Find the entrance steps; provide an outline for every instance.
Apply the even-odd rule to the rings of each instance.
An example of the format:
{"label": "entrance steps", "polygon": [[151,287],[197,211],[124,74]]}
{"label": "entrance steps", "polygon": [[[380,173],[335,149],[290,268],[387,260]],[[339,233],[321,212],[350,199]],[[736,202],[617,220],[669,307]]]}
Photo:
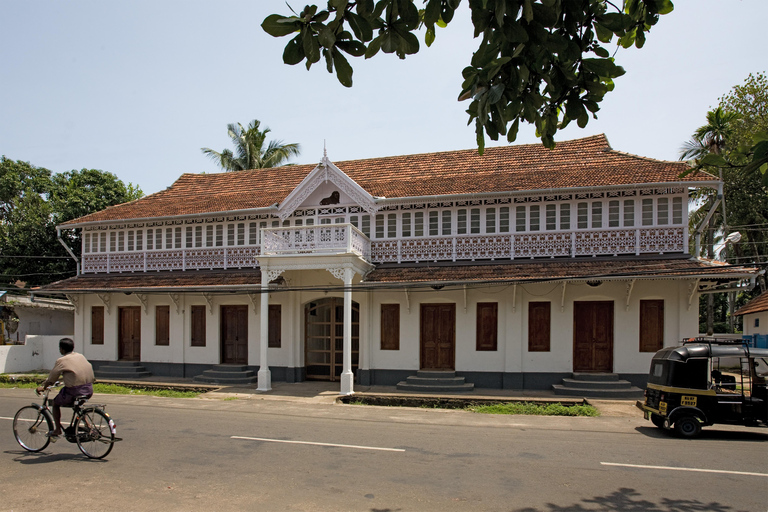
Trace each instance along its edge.
{"label": "entrance steps", "polygon": [[98,370],[94,371],[94,374],[97,379],[111,379],[134,380],[148,377],[152,375],[140,362],[126,361],[115,361],[108,364],[100,366]]}
{"label": "entrance steps", "polygon": [[623,399],[627,399],[642,398],[644,393],[642,389],[635,387],[628,381],[624,380],[620,380],[618,375],[614,373],[573,373],[572,378],[564,378],[561,384],[556,384],[551,387],[556,395],[585,397],[590,398]]}
{"label": "entrance steps", "polygon": [[446,393],[469,392],[474,391],[474,384],[465,382],[465,378],[456,376],[454,371],[425,371],[419,370],[416,376],[409,376],[406,380],[397,384],[397,389],[401,391],[430,392],[428,393]]}
{"label": "entrance steps", "polygon": [[254,371],[248,369],[246,365],[221,364],[214,367],[193,378],[195,382],[211,384],[248,385],[255,384],[258,379]]}

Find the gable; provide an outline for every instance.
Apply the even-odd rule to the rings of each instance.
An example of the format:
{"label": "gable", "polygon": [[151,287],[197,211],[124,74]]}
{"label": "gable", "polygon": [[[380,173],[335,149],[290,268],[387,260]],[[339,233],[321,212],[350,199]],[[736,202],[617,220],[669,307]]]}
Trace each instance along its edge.
{"label": "gable", "polygon": [[374,197],[332,163],[325,155],[320,163],[307,176],[285,199],[278,207],[278,216],[283,220],[290,216],[295,210],[307,206],[357,205],[373,216],[379,208],[376,204]]}

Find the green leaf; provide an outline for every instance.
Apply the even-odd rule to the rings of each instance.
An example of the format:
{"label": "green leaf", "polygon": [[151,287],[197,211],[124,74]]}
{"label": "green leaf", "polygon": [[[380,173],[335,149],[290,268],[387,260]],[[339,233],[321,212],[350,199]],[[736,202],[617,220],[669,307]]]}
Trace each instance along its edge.
{"label": "green leaf", "polygon": [[625,73],[623,69],[615,64],[612,59],[596,58],[589,58],[581,60],[585,69],[596,74],[602,78],[613,78],[621,76]]}
{"label": "green leaf", "polygon": [[382,36],[378,36],[369,43],[365,53],[365,59],[371,58],[377,54],[381,47]]}
{"label": "green leaf", "polygon": [[705,157],[701,159],[700,164],[703,165],[710,165],[718,167],[724,167],[728,165],[728,162],[720,155],[713,153],[708,153]]}
{"label": "green leaf", "polygon": [[336,42],[336,38],[334,34],[326,25],[318,24],[313,23],[313,27],[318,31],[318,40],[319,44],[328,49],[332,48]]}
{"label": "green leaf", "polygon": [[301,62],[305,57],[303,46],[301,40],[301,35],[298,35],[290,41],[286,46],[283,55],[283,62],[290,65],[295,65]]}
{"label": "green leaf", "polygon": [[435,39],[435,30],[434,25],[429,27],[428,27],[425,34],[425,44],[430,48]]}
{"label": "green leaf", "polygon": [[262,29],[270,35],[274,37],[281,37],[299,31],[301,24],[299,18],[295,17],[287,17],[274,14],[265,18],[261,25]]}
{"label": "green leaf", "polygon": [[520,119],[516,117],[512,124],[507,133],[507,141],[511,143],[515,141],[518,135]]}
{"label": "green leaf", "polygon": [[353,70],[346,58],[338,51],[333,51],[333,60],[336,70],[336,74],[339,81],[344,87],[352,87],[353,82],[352,78]]}
{"label": "green leaf", "polygon": [[350,40],[338,40],[335,47],[342,50],[346,53],[355,57],[359,57],[365,55],[366,50],[366,46],[358,41]]}
{"label": "green leaf", "polygon": [[367,42],[371,40],[373,36],[372,28],[368,20],[361,16],[352,12],[348,12],[346,18],[356,37],[363,42]]}

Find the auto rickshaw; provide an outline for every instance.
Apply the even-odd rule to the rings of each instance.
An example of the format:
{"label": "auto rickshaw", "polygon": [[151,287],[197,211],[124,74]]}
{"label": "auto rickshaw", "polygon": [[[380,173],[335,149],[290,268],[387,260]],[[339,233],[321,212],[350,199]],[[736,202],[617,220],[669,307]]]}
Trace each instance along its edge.
{"label": "auto rickshaw", "polygon": [[673,428],[680,437],[693,438],[700,434],[702,427],[717,424],[726,424],[750,426],[768,426],[768,392],[766,388],[766,377],[768,373],[768,349],[751,348],[740,340],[701,337],[685,340],[681,346],[664,348],[656,353],[652,359],[644,401],[638,401],[637,406],[644,411],[644,416],[659,428],[668,429]]}

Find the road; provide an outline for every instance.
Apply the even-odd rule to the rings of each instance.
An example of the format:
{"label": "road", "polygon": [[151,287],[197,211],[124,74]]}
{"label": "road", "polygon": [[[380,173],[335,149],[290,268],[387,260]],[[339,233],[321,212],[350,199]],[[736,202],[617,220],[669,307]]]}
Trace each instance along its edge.
{"label": "road", "polygon": [[562,418],[484,415],[455,411],[337,405],[275,400],[174,399],[138,396],[97,395],[92,402],[106,403],[123,439],[104,461],[92,461],[81,455],[76,446],[62,439],[39,454],[28,454],[13,439],[10,419],[19,407],[37,400],[32,390],[0,389],[0,510],[23,511],[39,509],[53,501],[62,506],[98,511],[200,510],[371,511],[584,511],[591,510],[661,512],[704,511],[768,511],[768,429],[707,428],[699,440],[680,440],[657,429],[640,417]]}

